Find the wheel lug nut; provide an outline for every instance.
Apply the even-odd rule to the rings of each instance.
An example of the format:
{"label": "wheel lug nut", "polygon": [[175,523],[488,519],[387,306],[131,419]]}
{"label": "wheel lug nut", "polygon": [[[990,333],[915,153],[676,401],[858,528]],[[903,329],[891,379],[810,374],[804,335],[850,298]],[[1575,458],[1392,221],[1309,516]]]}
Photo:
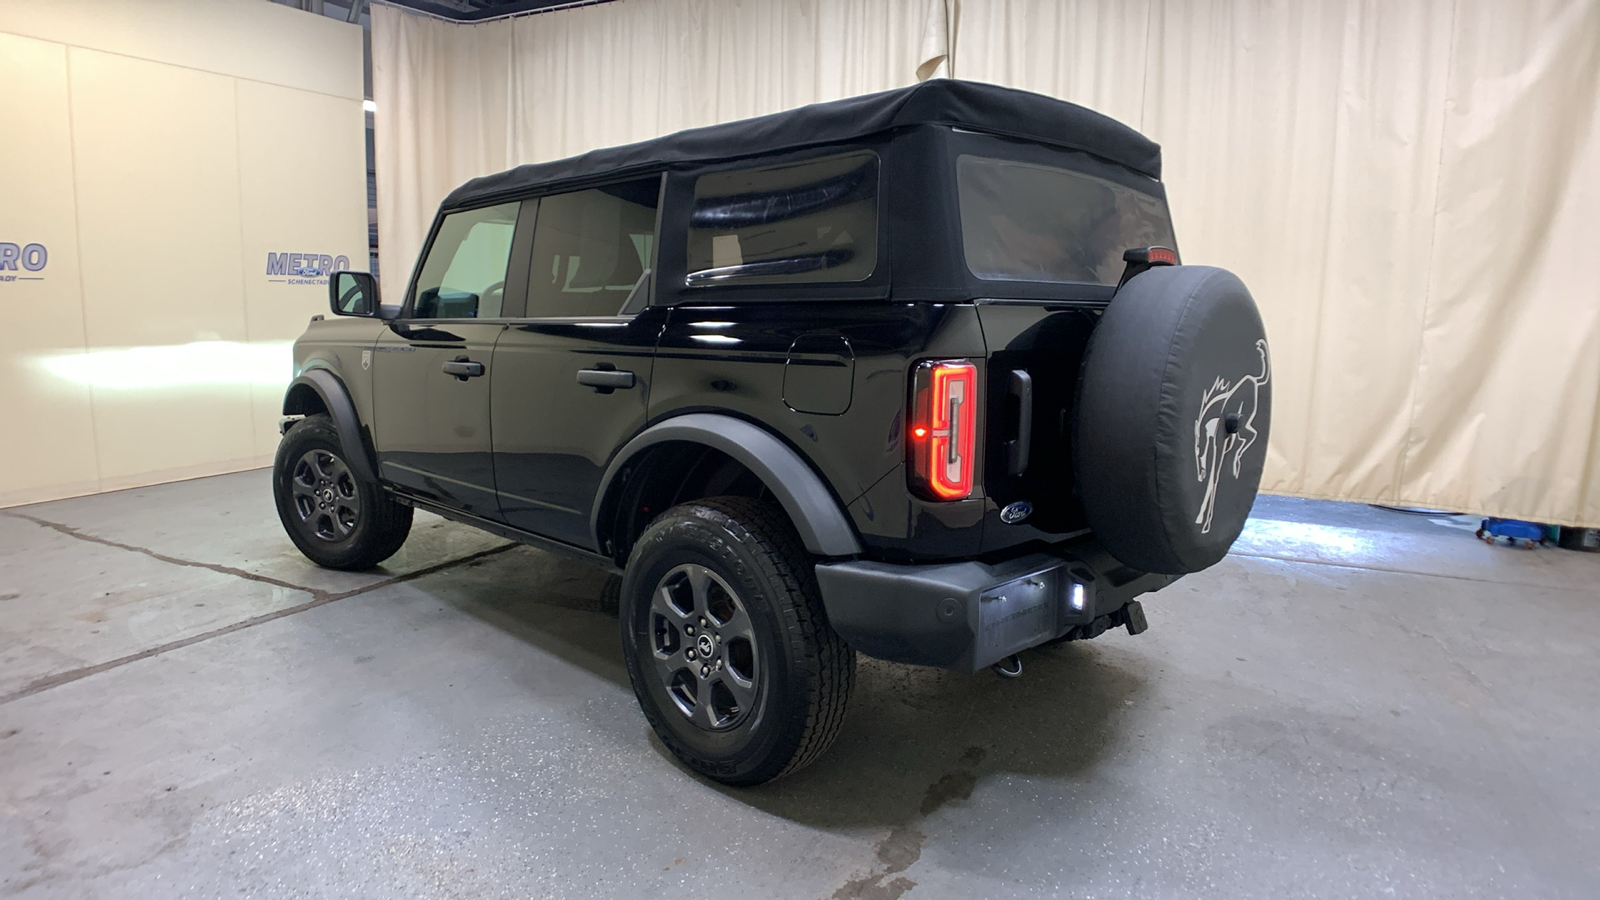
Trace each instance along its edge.
{"label": "wheel lug nut", "polygon": [[686,655],[688,659],[692,660],[696,658],[696,652],[692,649],[686,650]]}
{"label": "wheel lug nut", "polygon": [[699,619],[700,626],[704,627],[707,623],[706,621],[703,617]]}
{"label": "wheel lug nut", "polygon": [[706,666],[701,666],[701,674],[703,677],[709,675],[710,669]]}
{"label": "wheel lug nut", "polygon": [[694,626],[686,626],[685,630],[687,634],[692,635],[694,634]]}

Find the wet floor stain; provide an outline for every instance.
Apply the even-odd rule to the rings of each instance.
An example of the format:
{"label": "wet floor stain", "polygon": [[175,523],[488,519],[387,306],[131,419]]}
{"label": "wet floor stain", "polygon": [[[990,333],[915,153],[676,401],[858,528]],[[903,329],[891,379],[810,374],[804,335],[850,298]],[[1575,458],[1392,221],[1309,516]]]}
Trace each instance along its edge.
{"label": "wet floor stain", "polygon": [[[894,828],[875,848],[880,868],[867,875],[848,881],[832,895],[832,900],[897,900],[916,885],[915,881],[900,875],[920,859],[926,837],[915,825],[903,825]],[[918,811],[923,818],[949,803],[969,799],[976,785],[977,776],[976,768],[986,756],[985,748],[973,746],[966,749],[952,770],[944,774],[927,788]]]}
{"label": "wet floor stain", "polygon": [[883,867],[869,875],[849,880],[832,895],[832,900],[897,900],[917,883],[903,876],[884,881],[907,869],[920,858],[926,835],[913,826],[902,826],[894,829],[876,845],[877,859]]}
{"label": "wet floor stain", "polygon": [[920,814],[925,817],[950,802],[968,799],[976,785],[976,767],[987,753],[982,747],[970,747],[964,752],[955,769],[945,774],[928,789],[921,803]]}

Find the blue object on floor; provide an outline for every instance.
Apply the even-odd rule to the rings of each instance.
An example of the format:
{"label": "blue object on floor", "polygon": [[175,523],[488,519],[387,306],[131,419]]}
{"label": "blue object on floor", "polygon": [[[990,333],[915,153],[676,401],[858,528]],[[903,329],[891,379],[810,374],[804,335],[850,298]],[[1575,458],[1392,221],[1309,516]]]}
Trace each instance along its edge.
{"label": "blue object on floor", "polygon": [[1514,544],[1518,541],[1525,541],[1527,546],[1531,548],[1546,539],[1546,526],[1520,520],[1496,518],[1491,517],[1483,520],[1476,534],[1480,538],[1490,543],[1501,537],[1507,538]]}

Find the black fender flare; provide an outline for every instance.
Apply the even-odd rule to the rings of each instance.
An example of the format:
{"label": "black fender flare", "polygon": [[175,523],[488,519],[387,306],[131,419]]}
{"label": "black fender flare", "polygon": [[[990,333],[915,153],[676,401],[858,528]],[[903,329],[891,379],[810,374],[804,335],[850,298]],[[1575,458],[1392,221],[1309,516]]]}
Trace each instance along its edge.
{"label": "black fender flare", "polygon": [[591,517],[591,531],[595,546],[602,548],[601,519],[617,477],[632,458],[653,445],[677,441],[701,444],[725,453],[753,472],[779,501],[795,527],[807,550],[822,557],[858,556],[863,550],[840,504],[810,465],[794,450],[771,433],[742,419],[711,413],[691,413],[670,418],[649,427],[633,438],[613,458],[602,478]]}
{"label": "black fender flare", "polygon": [[317,394],[336,428],[341,443],[346,449],[347,462],[354,469],[356,476],[378,484],[376,469],[370,452],[362,436],[359,417],[346,387],[338,377],[327,369],[313,368],[302,373],[293,380],[286,391],[283,412],[286,416],[296,413],[291,408],[290,398],[298,386],[305,385]]}

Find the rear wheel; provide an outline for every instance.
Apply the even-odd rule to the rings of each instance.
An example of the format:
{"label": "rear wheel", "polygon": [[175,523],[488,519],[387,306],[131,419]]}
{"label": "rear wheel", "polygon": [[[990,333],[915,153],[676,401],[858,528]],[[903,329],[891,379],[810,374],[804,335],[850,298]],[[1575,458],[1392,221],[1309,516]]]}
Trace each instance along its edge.
{"label": "rear wheel", "polygon": [[306,557],[323,567],[347,570],[369,569],[393,555],[406,540],[412,521],[412,509],[391,499],[378,485],[358,478],[349,465],[334,425],[325,415],[311,415],[292,426],[279,445],[274,464],[273,485],[278,515],[289,537]]}
{"label": "rear wheel", "polygon": [[788,774],[814,761],[838,736],[854,682],[855,656],[827,623],[810,560],[788,521],[774,507],[744,498],[725,497],[694,502],[668,510],[647,528],[633,549],[621,589],[620,625],[630,679],[644,714],[665,745],[691,768],[724,783],[749,786]]}

